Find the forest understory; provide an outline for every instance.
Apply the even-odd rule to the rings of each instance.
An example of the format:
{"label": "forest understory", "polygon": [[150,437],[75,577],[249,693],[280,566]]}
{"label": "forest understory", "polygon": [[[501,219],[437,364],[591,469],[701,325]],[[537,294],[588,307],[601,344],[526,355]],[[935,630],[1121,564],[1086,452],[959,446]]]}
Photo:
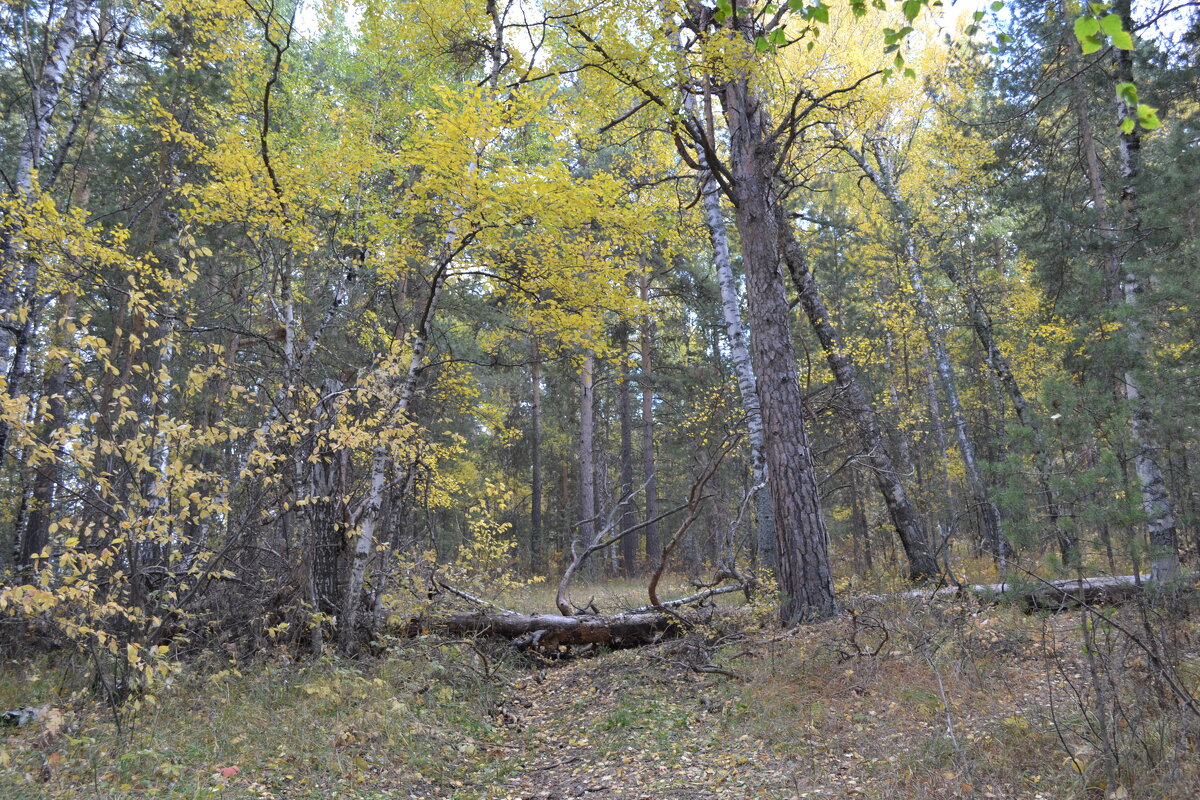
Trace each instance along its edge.
{"label": "forest understory", "polygon": [[1195,800],[1200,786],[1200,56],[1200,0],[46,0],[0,1],[0,798],[224,798],[861,798],[1053,800]]}
{"label": "forest understory", "polygon": [[[84,694],[62,705],[80,672],[55,656],[4,664],[0,674],[0,706],[45,701],[34,722],[8,729],[0,744],[0,791],[7,798],[367,798],[486,800],[583,797],[652,800],[663,798],[945,798],[1186,800],[1200,791],[1200,720],[1170,696],[1147,653],[1118,630],[1139,628],[1147,607],[1076,608],[1030,614],[1019,603],[968,598],[923,601],[892,594],[825,623],[781,631],[771,623],[771,604],[708,607],[709,622],[655,645],[613,652],[604,648],[559,658],[523,653],[493,638],[387,635],[383,650],[365,661],[295,660],[287,647],[243,661],[207,656],[114,727],[111,711]],[[1200,641],[1194,598],[1175,608],[1171,656],[1191,668],[1170,676],[1194,688]],[[610,602],[626,602],[636,586],[593,587]],[[1081,624],[1094,630],[1090,645],[1081,644]],[[526,593],[516,600],[535,605],[546,596]],[[1112,730],[1099,736],[1102,717]]]}

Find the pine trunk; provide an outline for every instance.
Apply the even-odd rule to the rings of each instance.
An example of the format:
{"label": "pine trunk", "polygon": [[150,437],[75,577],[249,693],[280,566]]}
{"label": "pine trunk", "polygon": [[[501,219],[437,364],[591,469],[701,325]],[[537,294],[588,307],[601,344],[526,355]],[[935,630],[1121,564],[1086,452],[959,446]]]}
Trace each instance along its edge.
{"label": "pine trunk", "polygon": [[789,322],[790,313],[779,251],[779,235],[772,182],[775,153],[769,142],[762,98],[751,90],[745,78],[733,78],[724,85],[724,102],[730,130],[730,157],[738,227],[746,276],[749,317],[755,321],[750,344],[762,415],[769,485],[774,507],[781,593],[781,618],[785,625],[830,617],[836,610],[828,551],[828,538],[820,507],[815,469],[805,427],[803,401]]}

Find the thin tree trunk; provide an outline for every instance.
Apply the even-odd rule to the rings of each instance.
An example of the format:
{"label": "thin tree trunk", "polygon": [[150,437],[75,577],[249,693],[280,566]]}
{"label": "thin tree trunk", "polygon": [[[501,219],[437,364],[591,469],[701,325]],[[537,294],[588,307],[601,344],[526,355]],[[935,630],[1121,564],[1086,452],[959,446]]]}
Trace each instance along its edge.
{"label": "thin tree trunk", "polygon": [[[344,591],[340,605],[341,617],[338,624],[338,649],[350,655],[358,650],[358,642],[355,627],[361,603],[368,565],[376,541],[391,455],[384,439],[379,437],[373,449],[369,487],[362,509],[358,532],[354,539]],[[430,292],[414,334],[408,367],[392,412],[384,422],[385,426],[394,420],[404,420],[408,417],[419,376],[425,361],[434,317],[447,270],[453,257],[450,252],[441,259],[432,278]],[[452,234],[447,236],[448,249]]]}
{"label": "thin tree trunk", "polygon": [[[709,231],[714,263],[717,271],[724,327],[746,423],[750,450],[752,486],[760,487],[755,496],[756,543],[760,565],[774,571],[778,565],[773,504],[770,495],[767,463],[765,455],[762,414],[749,346],[743,326],[737,285],[731,262],[725,219],[721,206],[719,186],[711,171],[701,172],[701,190],[703,195],[706,225]],[[702,154],[699,162],[702,167],[706,165]]]}
{"label": "thin tree trunk", "polygon": [[[653,317],[648,313],[642,317],[639,338],[641,360],[640,367],[642,414],[642,444],[645,502],[645,519],[649,521],[655,520],[658,514],[657,481],[654,442],[654,396],[652,358],[653,342]],[[660,558],[662,547],[657,522],[651,522],[645,529],[646,557],[648,563],[653,564]],[[644,304],[649,302],[650,270],[643,269],[640,279],[640,297]]]}
{"label": "thin tree trunk", "polygon": [[937,575],[938,570],[925,529],[909,498],[886,446],[878,418],[858,378],[857,368],[844,349],[819,292],[819,288],[791,228],[780,209],[779,226],[784,257],[800,298],[800,302],[821,345],[828,365],[835,376],[838,386],[849,405],[851,415],[857,428],[865,462],[870,468],[907,557],[910,578],[915,581],[927,580]]}
{"label": "thin tree trunk", "polygon": [[[619,497],[624,498],[620,512],[621,530],[632,528],[635,523],[636,509],[632,497],[633,485],[632,420],[628,362],[629,338],[629,326],[623,322],[618,325],[617,344],[621,359],[621,365],[616,388],[619,421],[620,449],[619,458],[620,484],[618,488]],[[625,576],[632,576],[636,571],[638,537],[630,535],[623,538],[621,545],[621,570]]]}
{"label": "thin tree trunk", "polygon": [[[321,396],[314,414],[317,426],[315,431],[309,480],[309,501],[305,507],[311,533],[310,602],[316,612],[335,618],[339,608],[339,578],[345,539],[342,524],[344,500],[340,495],[344,477],[339,474],[343,455],[333,445],[331,433],[336,427],[339,407],[338,395],[344,387],[340,381],[329,377],[321,385]],[[322,648],[322,625],[316,625],[313,632],[314,651],[319,654]]]}
{"label": "thin tree trunk", "polygon": [[862,570],[869,575],[874,571],[873,551],[870,526],[865,512],[859,482],[857,469],[851,468],[849,474],[852,515],[851,519],[853,539],[861,545],[855,549],[862,554]]}
{"label": "thin tree trunk", "polygon": [[542,475],[542,428],[541,353],[538,339],[535,333],[532,338],[532,372],[531,431],[530,436],[531,464],[530,560],[531,574],[540,575],[546,573],[546,545],[542,509],[543,480]]}
{"label": "thin tree trunk", "polygon": [[[53,513],[55,496],[61,480],[64,451],[58,440],[59,434],[68,423],[68,412],[65,395],[69,377],[69,365],[65,358],[56,358],[47,367],[47,375],[44,386],[44,395],[48,404],[46,417],[40,437],[48,451],[48,458],[36,468],[26,522],[17,560],[17,567],[29,566],[34,555],[41,553],[49,542],[49,527]],[[61,297],[59,307],[55,308],[56,320],[51,348],[58,349],[68,347],[69,327],[73,322],[77,296],[72,292],[67,292]]]}
{"label": "thin tree trunk", "polygon": [[[88,4],[87,0],[69,0],[51,46],[40,65],[40,75],[33,76],[30,86],[30,106],[26,120],[26,129],[17,156],[12,185],[16,199],[23,207],[21,213],[30,208],[36,196],[35,175],[49,135],[52,118],[67,74],[70,57],[75,48]],[[7,394],[16,398],[25,372],[26,354],[33,329],[33,307],[37,296],[38,258],[18,255],[16,238],[20,235],[21,221],[13,222],[5,218],[0,224],[0,374],[7,377]],[[6,449],[10,426],[7,420],[0,420],[0,459]],[[21,305],[26,306],[24,315],[19,313]]]}
{"label": "thin tree trunk", "polygon": [[1037,416],[1033,413],[1009,363],[999,347],[995,337],[991,318],[973,284],[968,282],[950,258],[943,258],[941,262],[943,270],[954,284],[967,308],[973,329],[982,347],[986,362],[1007,395],[1020,424],[1030,432],[1039,489],[1046,505],[1046,512],[1064,564],[1069,565],[1079,558],[1078,545],[1074,532],[1063,524],[1061,508],[1057,495],[1050,483],[1054,468]]}
{"label": "thin tree trunk", "polygon": [[[1136,369],[1130,368],[1124,371],[1125,396],[1129,405],[1131,432],[1134,448],[1134,464],[1141,493],[1151,549],[1151,577],[1157,581],[1173,581],[1180,573],[1175,516],[1159,462],[1162,448],[1149,400],[1143,392],[1141,376]],[[1140,211],[1137,190],[1141,148],[1140,133],[1136,123],[1130,132],[1119,132],[1122,223],[1121,227],[1122,295],[1125,306],[1130,312],[1123,330],[1137,361],[1146,362],[1148,348],[1137,310],[1143,290],[1142,278],[1126,265],[1137,262],[1141,238]],[[1133,83],[1133,52],[1114,48],[1115,83]],[[1134,30],[1130,0],[1117,0],[1113,9],[1121,16],[1126,30]],[[1118,94],[1117,109],[1118,122],[1128,118],[1137,119],[1136,111]]]}
{"label": "thin tree trunk", "polygon": [[943,327],[925,289],[923,268],[916,240],[916,221],[896,186],[895,177],[890,164],[876,146],[874,153],[876,164],[872,165],[862,151],[853,146],[835,126],[828,126],[840,147],[850,155],[880,191],[891,206],[902,237],[905,263],[916,311],[930,344],[938,376],[948,407],[973,503],[978,512],[985,538],[1000,564],[1002,574],[1006,569],[1010,550],[998,509],[992,501],[978,463],[974,442],[969,433],[953,370],[946,347]]}
{"label": "thin tree trunk", "polygon": [[573,550],[585,549],[593,544],[596,528],[594,444],[595,433],[594,426],[594,356],[589,350],[584,357],[580,374],[580,417],[579,448],[580,476],[580,522],[577,528],[572,546]]}

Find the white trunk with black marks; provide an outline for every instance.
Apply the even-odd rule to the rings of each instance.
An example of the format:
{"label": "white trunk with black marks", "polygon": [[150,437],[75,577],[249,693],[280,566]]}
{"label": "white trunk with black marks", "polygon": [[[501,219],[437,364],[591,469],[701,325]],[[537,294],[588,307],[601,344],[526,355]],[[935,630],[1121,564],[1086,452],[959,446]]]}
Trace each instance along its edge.
{"label": "white trunk with black marks", "polygon": [[969,284],[951,260],[942,260],[943,270],[955,285],[968,310],[975,333],[983,349],[986,362],[1008,396],[1020,424],[1028,430],[1032,438],[1038,483],[1046,506],[1046,513],[1065,565],[1078,559],[1078,545],[1074,532],[1063,525],[1063,516],[1057,495],[1050,483],[1054,468],[1038,419],[1031,409],[1011,366],[1001,350],[995,336],[991,318],[973,284]]}
{"label": "white trunk with black marks", "polygon": [[[354,653],[358,648],[358,637],[355,629],[369,562],[375,545],[391,461],[391,453],[382,435],[372,450],[371,474],[368,492],[362,508],[358,532],[353,541],[345,588],[340,604],[341,617],[338,621],[338,648],[344,653]],[[409,413],[420,373],[425,363],[433,320],[451,256],[443,259],[434,275],[429,297],[413,338],[409,363],[394,406],[384,425],[405,420]]]}
{"label": "white trunk with black marks", "polygon": [[[64,12],[53,42],[41,65],[41,70],[30,86],[30,107],[13,177],[13,188],[18,199],[24,203],[32,202],[35,194],[35,174],[49,136],[51,123],[68,70],[70,57],[74,50],[88,5],[87,0],[70,0]],[[14,356],[11,350],[24,322],[16,318],[22,293],[31,298],[36,292],[38,261],[31,258],[19,259],[14,238],[20,234],[5,222],[0,254],[2,269],[0,276],[0,375],[8,376]]]}
{"label": "white trunk with black marks", "polygon": [[880,191],[891,206],[902,237],[907,272],[917,314],[929,341],[939,381],[946,400],[969,490],[980,520],[984,538],[1004,570],[1011,552],[998,509],[991,500],[979,466],[974,443],[967,428],[965,415],[957,389],[957,383],[946,347],[943,327],[925,288],[923,267],[916,239],[916,221],[895,182],[895,175],[887,159],[876,148],[874,165],[832,124],[829,128],[840,147],[851,157]]}
{"label": "white trunk with black marks", "polygon": [[[1155,581],[1174,581],[1178,576],[1180,567],[1177,543],[1176,522],[1172,504],[1159,462],[1162,448],[1149,402],[1143,391],[1141,377],[1135,369],[1129,367],[1124,374],[1125,395],[1129,404],[1131,435],[1135,449],[1134,462],[1141,492],[1150,545],[1152,549],[1151,576]],[[1140,244],[1140,211],[1136,185],[1140,168],[1140,133],[1136,125],[1133,130],[1119,135],[1119,152],[1121,172],[1122,244],[1121,253],[1124,258],[1121,292],[1124,303],[1130,310],[1124,330],[1132,352],[1141,362],[1146,360],[1148,348],[1137,310],[1143,290],[1142,278],[1127,265],[1137,260],[1134,251]],[[1116,81],[1133,82],[1133,52],[1114,49]],[[1129,0],[1118,0],[1115,9],[1122,16],[1126,30],[1133,30]],[[1118,96],[1117,107],[1118,119],[1136,118],[1136,109],[1130,107]]]}
{"label": "white trunk with black marks", "polygon": [[[738,287],[732,267],[725,220],[721,207],[719,186],[710,171],[701,174],[705,221],[709,231],[720,291],[724,326],[746,423],[751,459],[751,479],[754,486],[760,487],[755,497],[756,541],[760,564],[772,570],[777,569],[778,559],[775,538],[774,514],[768,484],[768,469],[765,455],[762,416],[750,352],[742,322]],[[699,163],[704,166],[703,154]]]}
{"label": "white trunk with black marks", "polygon": [[[747,428],[747,438],[750,446],[751,478],[755,493],[755,547],[760,565],[774,571],[778,566],[774,513],[765,452],[761,406],[747,337],[744,329],[737,281],[732,267],[725,216],[722,209],[720,185],[708,163],[704,148],[696,152],[705,223],[709,233],[714,264],[717,273],[724,327]],[[712,125],[710,84],[705,80],[703,99],[710,129]],[[696,96],[688,90],[684,98],[685,108],[690,115],[695,115]]]}
{"label": "white trunk with black marks", "polygon": [[957,383],[946,347],[943,328],[925,289],[921,264],[910,226],[904,232],[908,274],[918,314],[929,341],[940,386],[945,396],[968,486],[981,523],[984,538],[993,554],[1000,562],[1003,575],[1010,550],[998,509],[991,500],[979,466],[973,441],[967,428],[966,418],[957,389]]}

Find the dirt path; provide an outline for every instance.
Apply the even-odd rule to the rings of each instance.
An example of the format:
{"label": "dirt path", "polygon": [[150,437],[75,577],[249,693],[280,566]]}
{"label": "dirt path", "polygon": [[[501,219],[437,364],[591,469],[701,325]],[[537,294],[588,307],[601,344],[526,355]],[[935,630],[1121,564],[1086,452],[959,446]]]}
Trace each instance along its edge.
{"label": "dirt path", "polygon": [[731,687],[713,679],[647,662],[645,654],[625,651],[535,673],[511,687],[493,713],[507,728],[513,752],[511,773],[495,775],[489,787],[475,783],[471,797],[522,800],[586,797],[626,800],[774,797],[787,785],[783,770],[771,775],[772,759],[764,757],[751,737],[729,740],[724,718],[731,710]]}

